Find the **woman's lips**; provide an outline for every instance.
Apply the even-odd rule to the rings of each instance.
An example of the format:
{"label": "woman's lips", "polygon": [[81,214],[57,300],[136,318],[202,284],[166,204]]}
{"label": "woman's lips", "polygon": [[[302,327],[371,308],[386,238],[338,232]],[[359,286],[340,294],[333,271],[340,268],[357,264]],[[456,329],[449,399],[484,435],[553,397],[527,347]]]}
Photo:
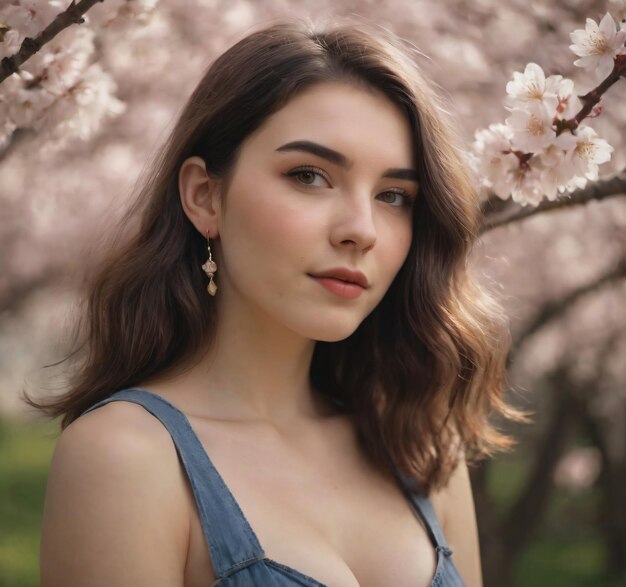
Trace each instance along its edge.
{"label": "woman's lips", "polygon": [[317,282],[331,292],[340,297],[351,299],[357,298],[364,290],[364,288],[357,284],[330,277],[320,277],[310,276]]}

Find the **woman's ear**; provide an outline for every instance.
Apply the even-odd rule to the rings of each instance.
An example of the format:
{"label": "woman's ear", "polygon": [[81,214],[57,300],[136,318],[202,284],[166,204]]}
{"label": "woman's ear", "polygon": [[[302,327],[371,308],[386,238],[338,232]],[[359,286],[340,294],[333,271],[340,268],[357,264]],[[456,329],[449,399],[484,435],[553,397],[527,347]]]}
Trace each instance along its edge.
{"label": "woman's ear", "polygon": [[216,238],[220,232],[221,194],[221,181],[217,178],[208,174],[204,160],[196,155],[186,159],[181,166],[178,179],[179,192],[182,206],[186,215],[199,232],[204,236],[209,232],[209,238]]}

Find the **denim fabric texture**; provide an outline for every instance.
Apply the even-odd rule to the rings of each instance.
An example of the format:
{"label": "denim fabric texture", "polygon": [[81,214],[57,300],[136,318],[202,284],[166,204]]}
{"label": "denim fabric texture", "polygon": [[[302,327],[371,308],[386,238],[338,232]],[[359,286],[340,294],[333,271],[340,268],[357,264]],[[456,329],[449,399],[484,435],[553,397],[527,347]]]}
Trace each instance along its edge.
{"label": "denim fabric texture", "polygon": [[[116,392],[109,397],[97,403],[82,413],[87,413],[112,401],[127,401],[141,405],[164,425],[171,436],[190,482],[217,580],[212,585],[223,587],[330,587],[296,570],[266,557],[262,547],[235,499],[211,461],[185,414],[162,397],[150,391],[138,388],[127,388]],[[431,587],[466,587],[451,559],[452,551],[448,546],[430,500],[425,496],[410,488],[409,480],[398,474],[398,480],[414,510],[423,520],[437,554],[437,564]]]}

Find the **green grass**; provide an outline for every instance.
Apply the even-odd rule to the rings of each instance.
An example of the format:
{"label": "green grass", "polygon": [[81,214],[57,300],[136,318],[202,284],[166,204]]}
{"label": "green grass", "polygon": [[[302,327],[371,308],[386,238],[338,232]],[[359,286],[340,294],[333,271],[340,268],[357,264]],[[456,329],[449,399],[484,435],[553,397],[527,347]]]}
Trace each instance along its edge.
{"label": "green grass", "polygon": [[2,418],[0,427],[0,587],[36,587],[39,583],[38,559],[39,553],[39,537],[47,472],[56,439],[55,434],[57,427],[54,423],[41,423],[23,424]]}
{"label": "green grass", "polygon": [[605,553],[598,535],[586,536],[581,531],[580,535],[572,534],[557,540],[544,537],[534,540],[531,545],[523,554],[517,562],[515,577],[515,587],[623,587],[623,580],[613,579],[604,576],[605,562]]}
{"label": "green grass", "polygon": [[[514,587],[624,587],[624,581],[605,577],[606,555],[601,536],[597,529],[596,514],[600,498],[599,492],[593,488],[576,494],[556,489],[552,491],[546,513],[535,536],[516,562]],[[500,514],[515,497],[526,477],[528,467],[523,455],[518,452],[496,461],[490,469],[487,482],[489,491]]]}
{"label": "green grass", "polygon": [[548,509],[538,536],[518,560],[516,578],[516,586],[523,587],[546,584],[555,587],[624,587],[624,581],[605,576],[606,554],[598,528],[596,518],[600,495],[596,489],[578,493],[570,493],[562,491],[554,491],[551,496]]}

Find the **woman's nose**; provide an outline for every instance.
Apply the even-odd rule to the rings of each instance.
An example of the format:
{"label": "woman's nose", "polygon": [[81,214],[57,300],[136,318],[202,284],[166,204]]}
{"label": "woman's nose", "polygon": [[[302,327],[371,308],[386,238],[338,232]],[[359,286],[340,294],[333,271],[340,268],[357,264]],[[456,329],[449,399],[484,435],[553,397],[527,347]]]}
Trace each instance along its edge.
{"label": "woman's nose", "polygon": [[366,251],[373,246],[376,240],[376,229],[374,217],[373,202],[369,193],[354,193],[346,194],[336,199],[338,200],[331,223],[331,241],[334,246],[350,245]]}

